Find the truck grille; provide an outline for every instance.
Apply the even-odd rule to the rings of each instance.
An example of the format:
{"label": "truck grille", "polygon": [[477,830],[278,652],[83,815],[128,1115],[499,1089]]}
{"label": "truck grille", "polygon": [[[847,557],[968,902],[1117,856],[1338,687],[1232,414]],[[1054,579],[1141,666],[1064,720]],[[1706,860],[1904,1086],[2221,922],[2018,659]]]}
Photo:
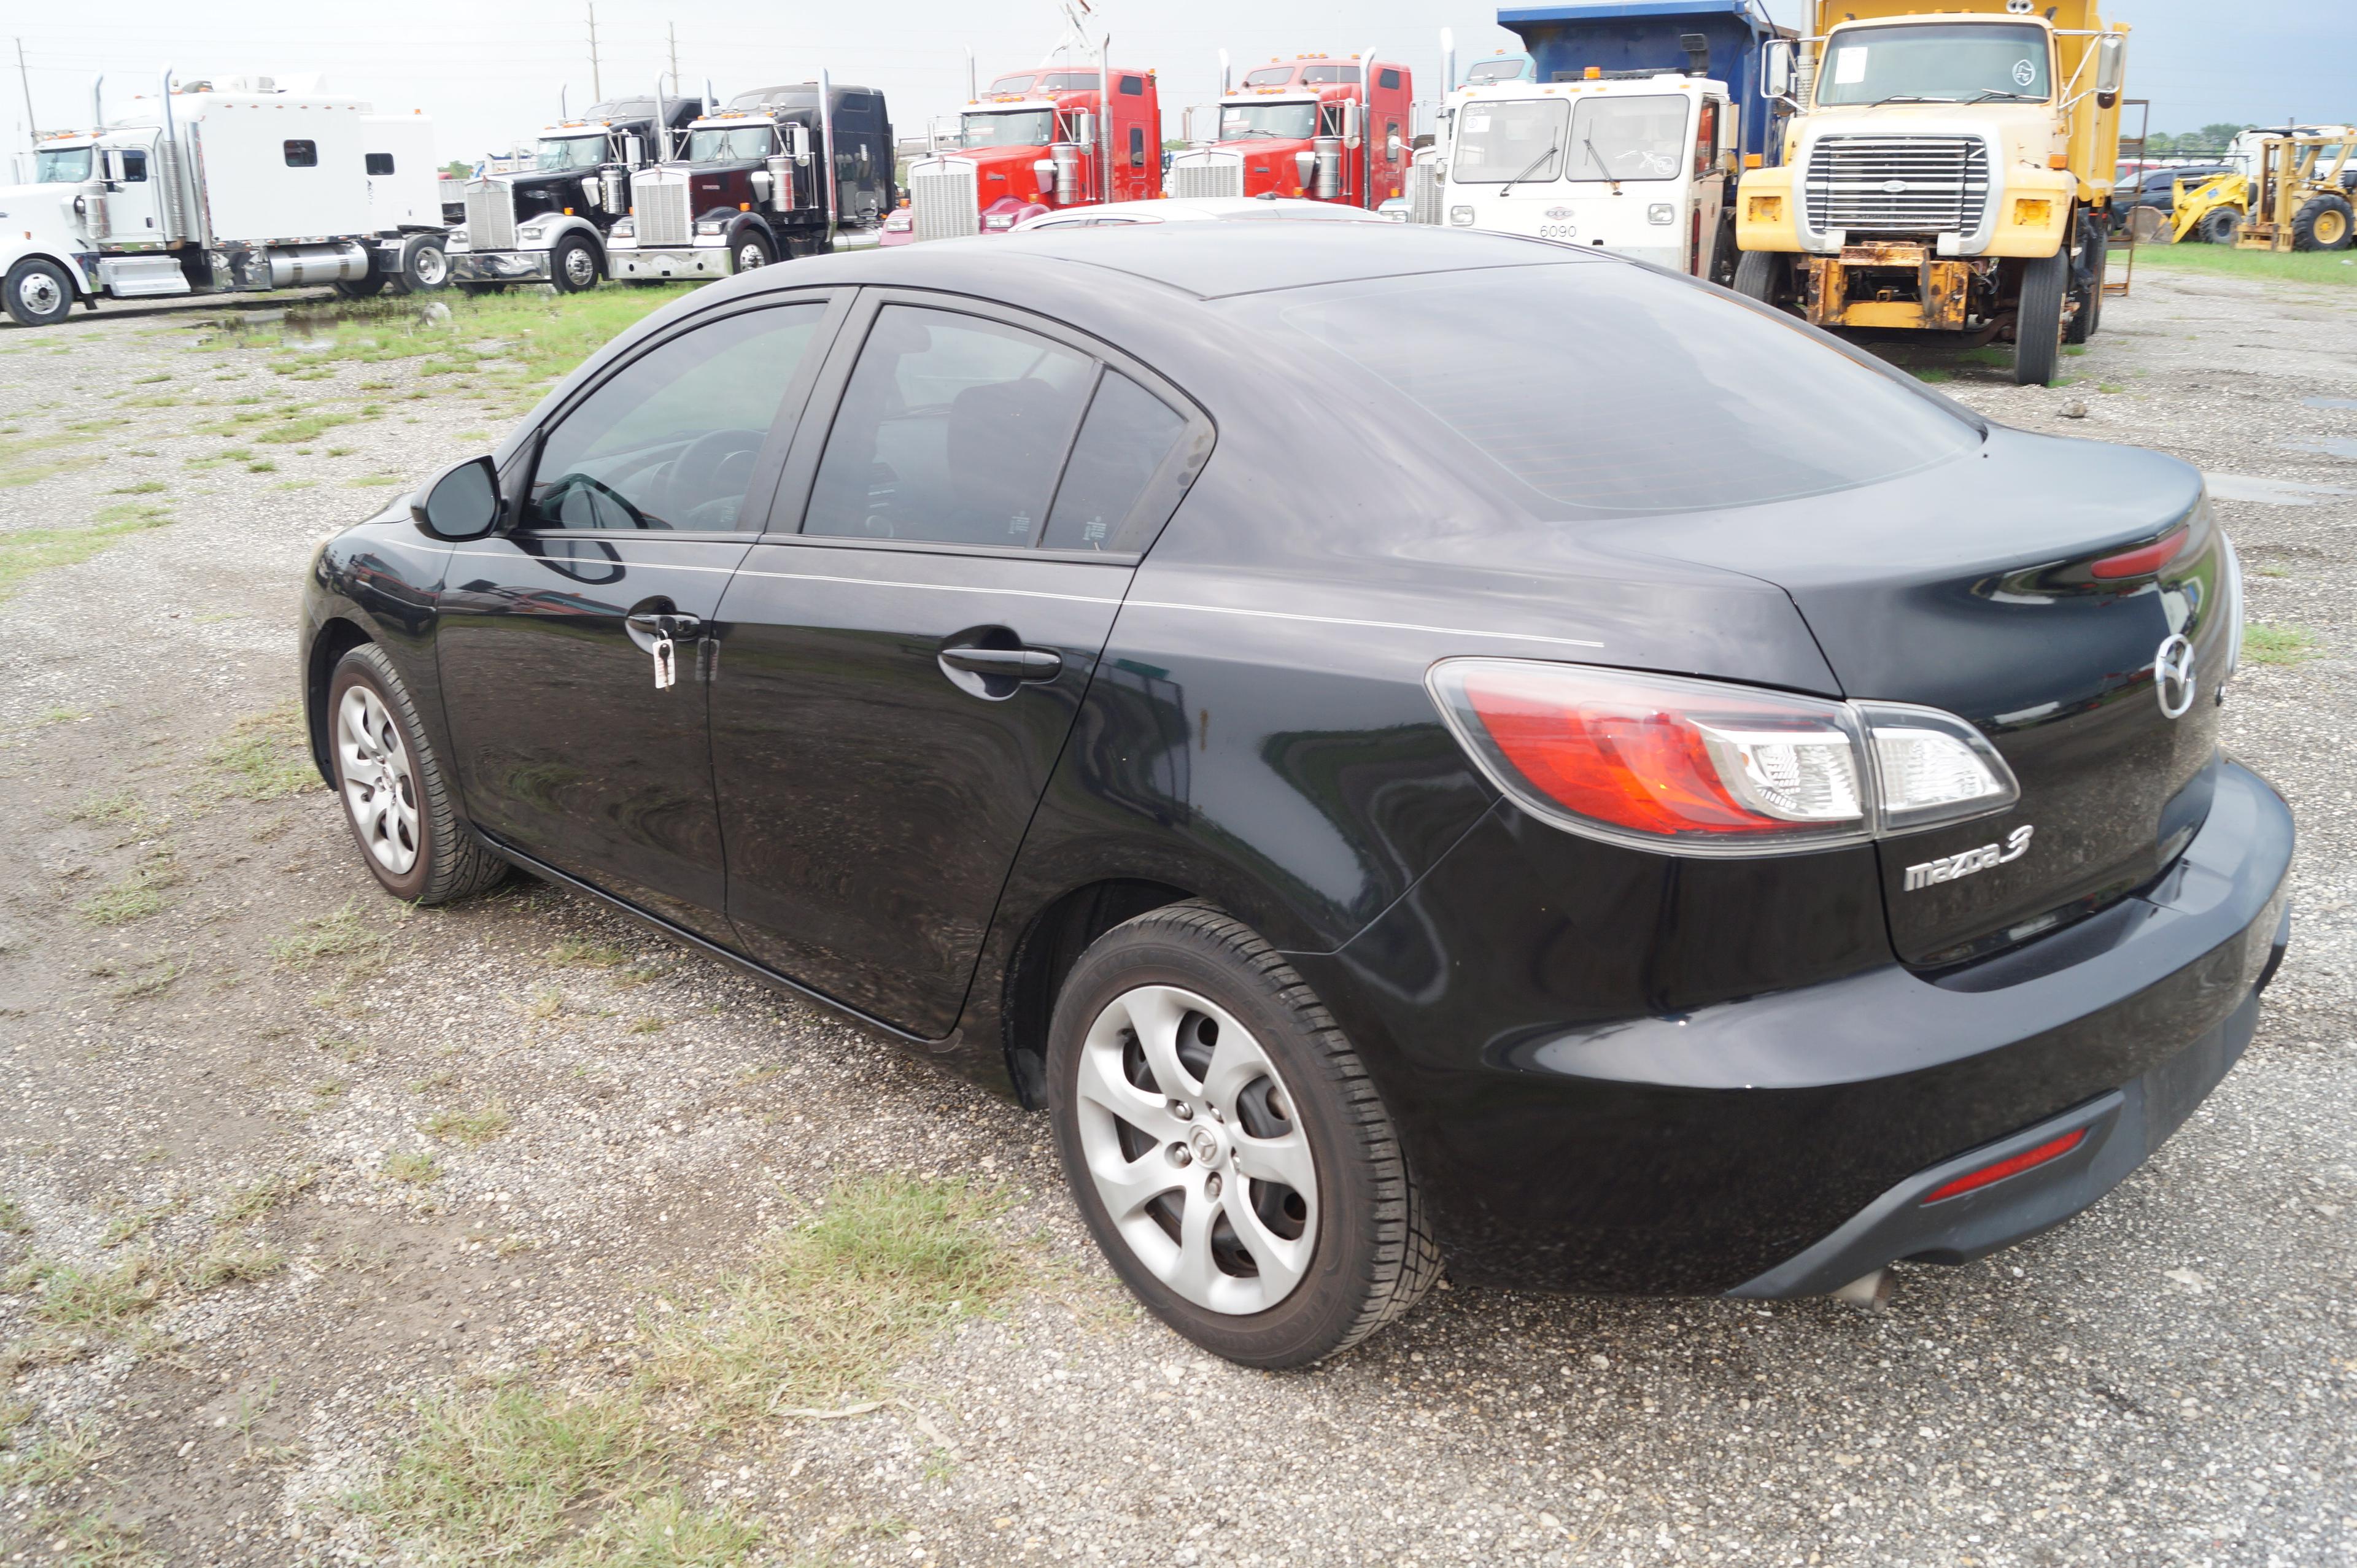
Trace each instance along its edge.
{"label": "truck grille", "polygon": [[1824,136],[1813,149],[1805,173],[1803,194],[1807,228],[1818,233],[1834,231],[1916,234],[1970,233],[1981,227],[1990,180],[1987,148],[1980,138],[1965,136]]}
{"label": "truck grille", "polygon": [[631,188],[638,244],[642,248],[674,247],[690,245],[693,239],[693,215],[690,209],[691,195],[687,170],[656,166],[633,174]]}
{"label": "truck grille", "polygon": [[1244,193],[1242,156],[1232,154],[1207,152],[1182,155],[1173,162],[1171,195],[1184,199],[1218,198],[1241,198]]}
{"label": "truck grille", "polygon": [[976,166],[963,160],[943,159],[913,165],[909,179],[910,203],[914,218],[914,235],[918,242],[974,235],[980,231]]}
{"label": "truck grille", "polygon": [[465,209],[470,245],[477,251],[507,251],[516,248],[516,227],[512,188],[506,180],[490,177],[468,181],[464,190]]}
{"label": "truck grille", "polygon": [[1408,173],[1407,192],[1410,203],[1410,222],[1437,225],[1442,221],[1444,178],[1440,168],[1436,162],[1420,160],[1412,165]]}

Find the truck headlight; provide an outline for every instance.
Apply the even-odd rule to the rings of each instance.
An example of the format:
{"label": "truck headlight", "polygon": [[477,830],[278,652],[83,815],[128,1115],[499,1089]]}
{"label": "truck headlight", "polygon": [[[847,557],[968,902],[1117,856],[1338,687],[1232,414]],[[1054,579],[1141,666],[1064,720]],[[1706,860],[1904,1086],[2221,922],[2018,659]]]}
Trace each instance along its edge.
{"label": "truck headlight", "polygon": [[469,245],[470,242],[468,230],[463,225],[448,230],[446,236],[446,248],[464,247]]}
{"label": "truck headlight", "polygon": [[633,218],[622,218],[616,222],[609,231],[609,237],[627,239],[635,237],[635,222]]}
{"label": "truck headlight", "polygon": [[1013,226],[1015,219],[1013,214],[998,213],[985,216],[983,220],[982,227],[990,230],[1007,230]]}
{"label": "truck headlight", "polygon": [[1448,218],[1451,224],[1458,226],[1469,226],[1475,221],[1475,209],[1469,206],[1455,206],[1449,209]]}
{"label": "truck headlight", "polygon": [[704,235],[717,235],[723,232],[726,227],[726,220],[708,220],[699,221],[695,226],[695,232]]}
{"label": "truck headlight", "polygon": [[2019,198],[2013,202],[2013,222],[2019,227],[2043,228],[2051,220],[2054,203],[2048,198]]}
{"label": "truck headlight", "polygon": [[1665,226],[1673,224],[1676,219],[1674,205],[1667,203],[1650,204],[1648,210],[1648,220],[1651,224]]}

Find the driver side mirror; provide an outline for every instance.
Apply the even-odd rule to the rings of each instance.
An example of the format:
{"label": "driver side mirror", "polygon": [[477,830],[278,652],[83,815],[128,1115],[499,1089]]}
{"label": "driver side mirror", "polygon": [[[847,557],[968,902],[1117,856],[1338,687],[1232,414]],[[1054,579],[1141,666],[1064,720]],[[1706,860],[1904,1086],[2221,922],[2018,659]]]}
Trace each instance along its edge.
{"label": "driver side mirror", "polygon": [[1405,145],[1399,134],[1394,131],[1387,137],[1385,156],[1387,161],[1395,163],[1401,160],[1405,151]]}
{"label": "driver side mirror", "polygon": [[1773,40],[1766,45],[1763,54],[1762,68],[1765,92],[1770,99],[1790,99],[1794,87],[1794,61],[1792,43],[1788,40]]}
{"label": "driver side mirror", "polygon": [[809,129],[800,123],[793,123],[788,128],[789,149],[790,155],[797,166],[807,166],[811,160],[811,147]]}
{"label": "driver side mirror", "polygon": [[635,168],[643,162],[643,147],[640,137],[634,134],[625,134],[622,139],[622,162]]}
{"label": "driver side mirror", "polygon": [[[1182,109],[1182,139],[1191,145],[1203,145],[1214,139],[1203,134],[1199,128],[1199,124],[1206,105],[1190,105]],[[1216,115],[1217,106],[1211,106]]]}
{"label": "driver side mirror", "polygon": [[1356,101],[1347,101],[1342,104],[1341,134],[1346,147],[1356,151],[1362,138],[1361,124],[1361,107]]}
{"label": "driver side mirror", "polygon": [[2098,94],[2107,101],[2120,91],[2124,79],[2126,38],[2119,34],[2107,34],[2099,39],[2094,86]]}
{"label": "driver side mirror", "polygon": [[434,538],[456,542],[479,538],[490,532],[499,522],[500,505],[497,477],[491,457],[485,456],[465,460],[443,471],[414,492],[410,508],[413,519]]}
{"label": "driver side mirror", "polygon": [[103,177],[110,185],[119,185],[127,181],[127,161],[124,152],[120,149],[106,149],[102,151]]}

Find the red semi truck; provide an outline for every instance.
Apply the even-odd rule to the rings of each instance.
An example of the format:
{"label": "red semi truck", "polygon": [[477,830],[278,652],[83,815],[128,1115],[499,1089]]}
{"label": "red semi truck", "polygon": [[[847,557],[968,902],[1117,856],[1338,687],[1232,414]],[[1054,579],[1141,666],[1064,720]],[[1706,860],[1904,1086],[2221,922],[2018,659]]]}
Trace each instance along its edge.
{"label": "red semi truck", "polygon": [[1371,52],[1344,58],[1310,53],[1247,70],[1240,91],[1223,89],[1215,136],[1199,136],[1189,110],[1187,138],[1195,145],[1172,161],[1168,194],[1177,198],[1279,196],[1331,201],[1370,209],[1404,193],[1411,156],[1413,87],[1406,65],[1376,60]]}
{"label": "red semi truck", "polygon": [[1004,231],[1026,218],[1065,207],[1150,199],[1159,195],[1162,137],[1157,81],[1151,70],[1059,64],[998,77],[963,113],[957,143],[910,165],[909,212],[888,220],[882,241],[887,244]]}

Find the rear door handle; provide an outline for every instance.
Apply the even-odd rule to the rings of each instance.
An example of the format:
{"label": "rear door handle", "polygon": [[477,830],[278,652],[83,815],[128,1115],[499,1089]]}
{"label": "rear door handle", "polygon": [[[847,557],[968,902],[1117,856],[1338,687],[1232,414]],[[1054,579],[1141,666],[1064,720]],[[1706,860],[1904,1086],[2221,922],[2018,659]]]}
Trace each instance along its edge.
{"label": "rear door handle", "polygon": [[704,625],[700,618],[691,615],[666,613],[635,613],[627,617],[627,623],[631,628],[651,638],[666,636],[675,641],[694,641],[703,638]]}
{"label": "rear door handle", "polygon": [[1062,657],[1052,650],[1027,648],[1003,649],[958,644],[942,650],[940,660],[945,665],[977,675],[1032,682],[1052,681],[1061,672]]}

